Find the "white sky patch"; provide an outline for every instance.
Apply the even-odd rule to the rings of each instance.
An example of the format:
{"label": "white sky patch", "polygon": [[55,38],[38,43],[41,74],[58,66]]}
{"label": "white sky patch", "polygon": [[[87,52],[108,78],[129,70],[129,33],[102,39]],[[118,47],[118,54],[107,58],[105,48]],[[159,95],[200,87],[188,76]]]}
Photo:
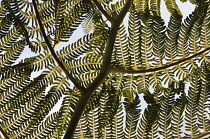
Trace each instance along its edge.
{"label": "white sky patch", "polygon": [[[178,0],[176,1],[178,6],[179,6],[181,13],[182,11],[183,16],[183,20],[190,14],[191,14],[195,7],[196,6],[192,4],[188,1],[184,3],[180,2],[180,0]],[[167,9],[165,3],[165,1],[163,0],[161,0],[161,11],[160,9],[161,13],[161,17],[164,19],[166,26],[168,23],[170,18],[170,14]]]}

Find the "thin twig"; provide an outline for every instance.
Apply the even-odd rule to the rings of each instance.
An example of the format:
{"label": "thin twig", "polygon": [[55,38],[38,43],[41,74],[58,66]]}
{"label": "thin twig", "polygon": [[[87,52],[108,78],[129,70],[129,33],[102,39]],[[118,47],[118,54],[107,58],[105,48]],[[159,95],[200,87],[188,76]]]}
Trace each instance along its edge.
{"label": "thin twig", "polygon": [[101,12],[107,19],[109,21],[112,23],[114,22],[114,18],[111,17],[103,8],[100,3],[99,4],[97,0],[93,0],[93,1],[99,10],[100,12],[101,10]]}
{"label": "thin twig", "polygon": [[69,72],[65,67],[61,61],[60,61],[55,52],[48,39],[43,26],[41,20],[37,7],[35,0],[32,0],[32,1],[36,15],[37,20],[42,34],[44,38],[45,42],[46,43],[49,50],[50,50],[51,54],[57,63],[60,68],[62,69],[66,76],[66,77],[70,79],[74,84],[81,92],[82,93],[84,92],[85,88],[80,84],[79,80],[75,79]]}
{"label": "thin twig", "polygon": [[11,139],[9,137],[1,127],[0,125],[0,131],[5,138],[6,139]]}
{"label": "thin twig", "polygon": [[136,74],[145,73],[158,71],[164,69],[170,68],[171,67],[182,63],[186,61],[191,60],[191,59],[196,57],[210,50],[210,46],[209,48],[207,48],[198,53],[195,54],[186,58],[173,63],[168,65],[163,65],[165,66],[150,69],[134,70],[128,70],[113,68],[111,70],[112,73],[122,73],[126,74],[124,73],[131,74]]}
{"label": "thin twig", "polygon": [[204,133],[200,135],[195,138],[192,139],[202,139],[202,137],[204,137],[208,135],[210,135],[210,132],[206,132],[208,133]]}

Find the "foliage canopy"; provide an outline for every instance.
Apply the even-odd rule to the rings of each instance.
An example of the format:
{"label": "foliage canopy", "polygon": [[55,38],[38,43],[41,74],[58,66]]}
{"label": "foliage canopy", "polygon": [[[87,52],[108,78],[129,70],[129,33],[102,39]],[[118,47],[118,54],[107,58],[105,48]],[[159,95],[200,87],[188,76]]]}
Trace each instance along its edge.
{"label": "foliage canopy", "polygon": [[[209,54],[210,46],[210,0],[188,0],[192,3],[196,5],[195,10],[184,19],[175,0],[165,0],[165,4],[171,15],[169,21],[166,26],[160,14],[160,0],[45,0],[41,1],[11,0],[2,0],[0,7],[0,131],[6,139],[23,139],[62,138],[66,139],[73,138],[126,138],[130,139],[162,138],[206,138],[210,133],[210,58]],[[86,34],[74,42],[69,41],[77,29],[83,27]],[[29,48],[34,55],[20,60],[25,48]],[[52,112],[58,101],[62,101],[60,108]],[[33,73],[41,73],[37,76],[32,78]],[[128,23],[123,19],[128,16]],[[185,3],[187,0],[179,0]],[[69,42],[66,46],[64,42]]]}

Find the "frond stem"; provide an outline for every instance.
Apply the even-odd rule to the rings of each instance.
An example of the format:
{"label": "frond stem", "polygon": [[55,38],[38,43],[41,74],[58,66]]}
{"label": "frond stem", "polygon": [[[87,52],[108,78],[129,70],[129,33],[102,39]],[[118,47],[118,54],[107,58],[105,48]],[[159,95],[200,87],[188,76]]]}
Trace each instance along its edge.
{"label": "frond stem", "polygon": [[207,48],[201,51],[200,52],[188,57],[173,63],[168,65],[163,65],[165,66],[150,69],[134,70],[128,70],[113,68],[111,70],[112,73],[122,73],[126,74],[124,73],[131,74],[137,74],[144,73],[153,72],[169,68],[173,66],[175,66],[189,60],[191,60],[191,59],[196,57],[210,50],[210,46],[209,48]]}
{"label": "frond stem", "polygon": [[112,24],[111,27],[111,33],[107,42],[107,43],[104,56],[103,59],[103,63],[99,74],[96,78],[87,88],[85,92],[90,94],[90,96],[92,92],[93,93],[104,80],[110,72],[111,68],[111,61],[112,53],[114,45],[116,38],[120,25],[129,9],[130,9],[131,5],[131,4],[133,0],[127,0],[127,1],[121,11],[118,16]]}
{"label": "frond stem", "polygon": [[32,0],[32,1],[34,8],[37,20],[42,34],[44,38],[45,42],[46,43],[48,48],[51,53],[51,54],[57,63],[60,68],[62,69],[66,76],[66,77],[70,79],[79,90],[83,93],[85,89],[80,83],[79,80],[75,79],[69,72],[57,56],[53,48],[48,39],[43,26],[41,20],[37,7],[35,0]]}
{"label": "frond stem", "polygon": [[110,72],[111,68],[111,61],[112,53],[114,45],[118,31],[120,25],[124,18],[126,14],[130,8],[133,0],[127,0],[119,15],[111,24],[111,33],[107,41],[105,52],[103,59],[103,63],[100,72],[93,82],[87,87],[83,95],[82,93],[81,96],[72,116],[71,120],[68,126],[67,130],[63,139],[72,139],[78,123],[81,117],[86,105],[91,97],[93,93],[101,84],[105,79]]}
{"label": "frond stem", "polygon": [[11,139],[9,137],[2,128],[0,125],[0,131],[5,138],[6,139]]}
{"label": "frond stem", "polygon": [[112,23],[114,22],[114,18],[111,17],[104,9],[101,5],[100,2],[99,4],[97,0],[93,0],[93,2],[94,2],[96,6],[99,10],[107,19],[108,20]]}

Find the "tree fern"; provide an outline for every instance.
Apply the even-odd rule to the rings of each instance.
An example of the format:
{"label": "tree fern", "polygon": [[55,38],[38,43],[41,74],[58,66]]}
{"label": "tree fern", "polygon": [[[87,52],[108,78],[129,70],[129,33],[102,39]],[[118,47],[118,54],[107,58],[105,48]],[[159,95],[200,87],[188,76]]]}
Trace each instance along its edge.
{"label": "tree fern", "polygon": [[[165,0],[165,2],[158,0],[119,0],[115,1],[103,0],[48,0],[42,1],[34,0],[30,1],[18,0],[2,0],[0,6],[0,130],[5,139],[16,138],[26,139],[35,138],[62,138],[66,139],[73,138],[149,138],[206,138],[210,135],[209,106],[210,99],[209,74],[209,54],[210,4],[209,0],[189,0],[192,4],[196,5],[194,11],[184,19],[178,5],[175,0]],[[162,2],[165,4],[170,14],[170,19],[168,23],[163,20],[161,14]],[[84,33],[78,34],[76,30],[84,28]],[[26,50],[30,51],[28,55],[24,56]],[[185,3],[187,0],[180,0]]]}

